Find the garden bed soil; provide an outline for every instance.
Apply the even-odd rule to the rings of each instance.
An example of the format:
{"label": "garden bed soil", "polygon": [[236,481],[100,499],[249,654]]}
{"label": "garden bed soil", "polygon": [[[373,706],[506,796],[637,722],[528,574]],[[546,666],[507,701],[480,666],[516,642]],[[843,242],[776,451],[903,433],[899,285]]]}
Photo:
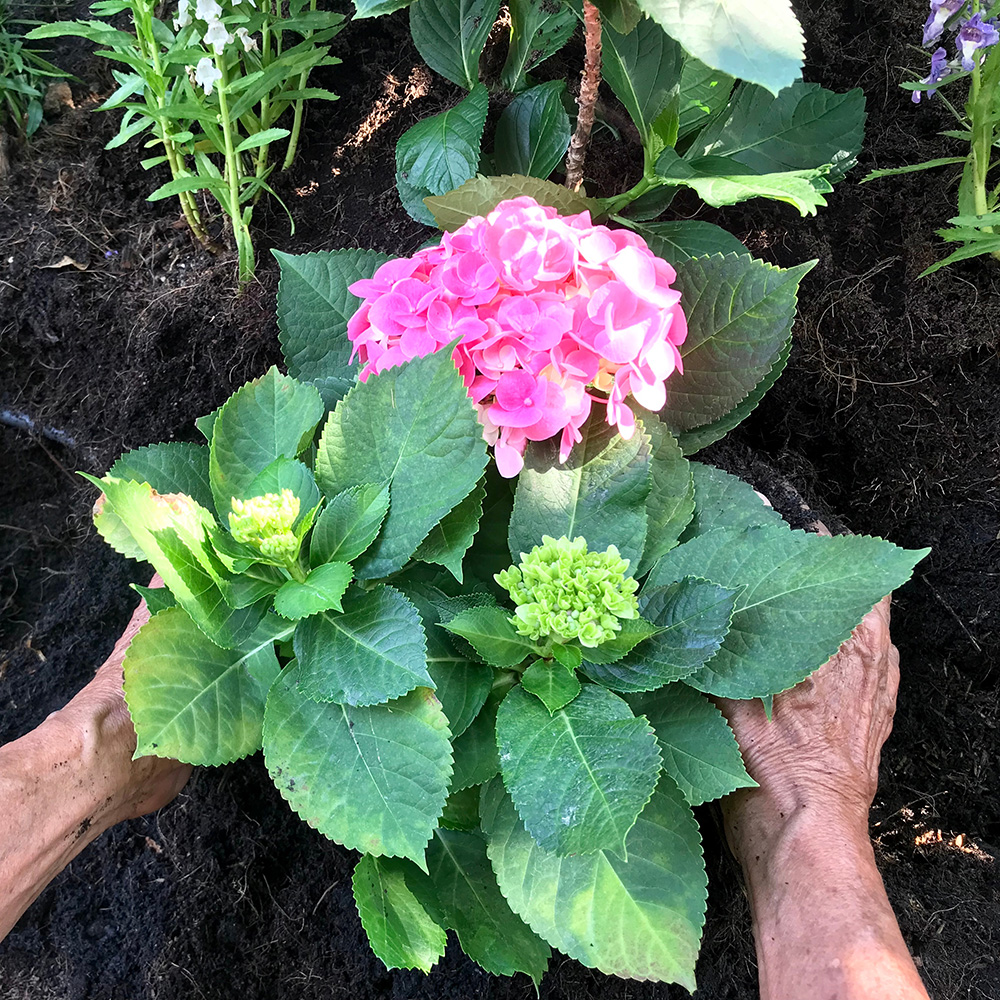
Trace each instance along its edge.
{"label": "garden bed soil", "polygon": [[[1000,643],[998,500],[1000,269],[988,258],[916,279],[941,252],[932,231],[950,215],[954,189],[942,174],[919,174],[859,187],[863,172],[943,155],[943,109],[932,102],[916,108],[896,85],[925,13],[920,0],[895,5],[798,3],[809,43],[806,76],[838,91],[860,84],[868,97],[868,139],[859,168],[814,219],[801,220],[791,208],[759,201],[702,216],[731,228],[756,254],[780,265],[819,260],[803,284],[792,358],[785,375],[726,447],[707,455],[766,486],[767,468],[778,467],[821,514],[836,512],[851,529],[934,550],[895,598],[892,630],[901,652],[902,684],[893,735],[885,749],[871,829],[879,862],[905,937],[935,999],[1000,997],[1000,893],[995,860],[1000,842]],[[459,92],[428,73],[408,40],[405,13],[348,28],[334,44],[345,61],[318,81],[343,95],[338,104],[310,109],[298,162],[278,186],[297,222],[294,237],[280,209],[257,208],[258,281],[239,297],[233,294],[234,257],[211,257],[193,247],[171,203],[143,200],[156,182],[139,167],[140,149],[102,150],[116,128],[113,116],[90,113],[110,81],[107,67],[76,42],[61,43],[56,58],[79,78],[70,106],[14,158],[0,193],[0,408],[18,427],[0,426],[0,613],[0,743],[26,732],[72,696],[109,652],[136,602],[127,582],[146,582],[147,571],[118,557],[96,536],[89,518],[94,492],[74,472],[101,474],[121,451],[155,441],[197,439],[192,422],[279,358],[274,312],[277,271],[268,247],[295,252],[360,245],[404,255],[427,237],[398,207],[392,167],[395,138],[416,120],[452,104]],[[175,998],[529,998],[529,981],[491,978],[463,957],[454,942],[432,976],[385,970],[367,949],[350,892],[353,856],[297,821],[273,788],[259,756],[228,768],[198,770],[178,800],[155,816],[120,825],[100,838],[52,884],[0,947],[0,1000],[171,1000]],[[712,809],[702,809],[711,884],[698,996],[707,1000],[755,997],[756,974],[745,898]],[[682,997],[681,988],[611,980],[556,955],[540,991],[547,1000]],[[603,131],[590,157],[591,189],[604,192],[636,163],[637,149]]]}

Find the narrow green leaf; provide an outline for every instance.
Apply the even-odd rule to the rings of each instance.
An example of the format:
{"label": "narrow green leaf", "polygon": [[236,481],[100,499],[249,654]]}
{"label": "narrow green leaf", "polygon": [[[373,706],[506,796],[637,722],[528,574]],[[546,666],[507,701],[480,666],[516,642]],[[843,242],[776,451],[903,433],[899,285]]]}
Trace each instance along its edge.
{"label": "narrow green leaf", "polygon": [[576,16],[568,5],[552,3],[547,0],[511,0],[508,4],[511,20],[511,35],[507,58],[501,74],[501,85],[507,90],[516,93],[528,87],[527,74],[561,48],[572,34],[576,26]]}
{"label": "narrow green leaf", "polygon": [[443,623],[445,629],[468,640],[482,659],[494,667],[511,667],[519,665],[527,658],[537,653],[536,644],[527,637],[518,634],[512,621],[510,611],[496,606],[483,606],[468,609]]}
{"label": "narrow green leaf", "polygon": [[295,620],[309,617],[331,609],[342,611],[341,599],[353,576],[353,572],[349,564],[342,562],[328,562],[313,569],[302,583],[291,579],[283,584],[275,595],[275,611],[285,618]]}
{"label": "narrow green leaf", "polygon": [[606,851],[625,858],[627,834],[653,792],[661,766],[655,737],[645,720],[635,718],[624,700],[596,685],[586,685],[572,702],[552,714],[536,697],[517,687],[502,701],[497,718],[497,740],[504,783],[526,827],[538,845],[561,856]]}
{"label": "narrow green leaf", "polygon": [[505,108],[498,121],[494,141],[494,164],[496,173],[527,175],[538,178],[547,178],[562,161],[568,148],[571,136],[570,120],[561,102],[566,83],[561,80],[554,80],[531,88],[519,95]]}
{"label": "narrow green leaf", "polygon": [[319,517],[311,535],[309,555],[312,566],[332,561],[352,562],[368,548],[377,536],[389,507],[389,489],[387,485],[361,484],[347,489],[333,496]]}
{"label": "narrow green leaf", "polygon": [[312,701],[299,690],[297,666],[282,670],[268,694],[264,720],[264,757],[271,776],[285,800],[312,827],[343,846],[374,855],[408,857],[423,868],[425,847],[433,832],[446,798],[451,770],[451,752],[447,722],[432,691],[422,687],[385,705],[356,707]]}
{"label": "narrow green leaf", "polygon": [[452,82],[471,91],[479,81],[479,59],[499,11],[500,0],[421,0],[410,7],[409,16],[411,36],[422,59],[434,70]]}
{"label": "narrow green leaf", "polygon": [[282,128],[269,128],[248,137],[238,144],[235,151],[237,153],[267,145],[289,135],[289,130]]}
{"label": "narrow green leaf", "polygon": [[551,715],[571,702],[581,692],[581,684],[573,672],[568,670],[561,664],[548,663],[542,660],[537,660],[522,674],[522,688],[541,700]]}
{"label": "narrow green leaf", "polygon": [[475,537],[482,515],[482,503],[486,493],[484,485],[480,482],[473,491],[451,511],[432,529],[414,553],[416,559],[444,566],[459,583],[463,582],[463,560]]}

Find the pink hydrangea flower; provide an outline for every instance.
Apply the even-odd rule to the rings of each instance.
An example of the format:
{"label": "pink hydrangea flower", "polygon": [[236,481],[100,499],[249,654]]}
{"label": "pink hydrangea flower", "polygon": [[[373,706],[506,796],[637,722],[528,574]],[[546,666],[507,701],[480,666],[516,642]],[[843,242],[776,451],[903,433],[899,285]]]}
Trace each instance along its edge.
{"label": "pink hydrangea flower", "polygon": [[513,478],[522,470],[525,445],[560,434],[560,462],[567,459],[594,404],[606,406],[606,419],[627,439],[635,432],[635,419],[628,398],[650,410],[660,410],[666,401],[665,379],[683,366],[679,348],[688,333],[672,266],[652,253],[638,234],[593,224],[588,212],[564,217],[526,196],[502,202],[488,216],[472,218],[455,233],[445,233],[439,245],[382,265],[371,278],[355,282],[349,289],[364,301],[348,323],[347,333],[362,364],[360,380],[460,340],[452,355],[472,399],[502,475]]}

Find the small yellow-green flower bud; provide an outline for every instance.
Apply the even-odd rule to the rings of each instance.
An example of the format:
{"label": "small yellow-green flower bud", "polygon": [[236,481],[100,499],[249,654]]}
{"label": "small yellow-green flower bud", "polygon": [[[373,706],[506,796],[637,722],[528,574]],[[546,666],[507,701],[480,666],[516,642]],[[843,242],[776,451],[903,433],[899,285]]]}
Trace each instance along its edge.
{"label": "small yellow-green flower bud", "polygon": [[637,582],[626,574],[629,564],[612,544],[605,552],[588,552],[586,540],[581,536],[571,541],[564,536],[558,540],[544,535],[541,544],[522,556],[520,564],[500,572],[495,578],[510,594],[516,606],[514,621],[518,632],[535,640],[548,636],[559,642],[576,639],[584,646],[592,648],[613,638],[621,627],[620,620],[638,617]]}
{"label": "small yellow-green flower bud", "polygon": [[291,529],[300,512],[300,500],[287,488],[279,494],[270,493],[245,500],[232,499],[232,513],[228,514],[232,537],[237,541],[255,548],[268,558],[283,562],[292,562],[299,553],[300,541]]}

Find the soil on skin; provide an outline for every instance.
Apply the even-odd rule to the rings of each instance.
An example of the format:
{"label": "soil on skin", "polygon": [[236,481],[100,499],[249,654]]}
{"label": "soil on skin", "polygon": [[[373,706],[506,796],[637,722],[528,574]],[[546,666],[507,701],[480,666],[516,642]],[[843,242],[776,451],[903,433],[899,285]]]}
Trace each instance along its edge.
{"label": "soil on skin", "polygon": [[[916,109],[897,85],[926,12],[920,0],[890,6],[859,0],[836,4],[798,3],[808,40],[806,77],[839,91],[860,84],[869,98],[868,141],[859,167],[812,220],[765,201],[701,215],[730,227],[757,254],[781,266],[818,259],[802,288],[793,357],[783,378],[724,450],[708,454],[767,486],[763,463],[781,470],[819,512],[838,514],[851,529],[935,549],[895,600],[893,628],[904,671],[894,732],[885,749],[871,829],[882,873],[904,934],[935,1000],[1000,998],[1000,902],[995,858],[1000,844],[998,502],[1000,269],[992,260],[971,261],[918,282],[916,275],[942,252],[932,231],[951,215],[954,188],[940,172],[858,186],[865,171],[947,155],[944,109],[931,101]],[[277,274],[269,246],[295,252],[359,245],[405,255],[427,237],[399,208],[394,189],[393,147],[404,128],[454,102],[459,92],[430,74],[411,46],[405,13],[348,28],[336,44],[345,61],[316,81],[342,94],[340,102],[310,111],[299,160],[278,187],[296,219],[294,237],[280,208],[257,208],[258,284],[233,297],[234,256],[211,257],[193,246],[170,203],[143,200],[162,179],[143,172],[137,147],[104,152],[116,120],[89,110],[110,87],[107,66],[74,41],[56,53],[77,77],[76,105],[48,125],[28,152],[16,153],[0,201],[0,408],[33,420],[33,431],[0,426],[0,613],[0,743],[29,731],[84,684],[111,649],[136,601],[128,585],[149,573],[115,556],[90,527],[92,492],[73,472],[103,473],[121,451],[156,441],[197,439],[192,422],[279,358],[273,311]],[[432,976],[385,970],[367,949],[350,894],[354,857],[293,818],[257,757],[223,769],[200,769],[176,801],[157,815],[120,825],[97,840],[43,894],[0,948],[0,1000],[169,1000],[184,998],[530,998],[530,983],[492,978],[467,961],[454,943]],[[713,810],[701,811],[711,882],[708,923],[698,972],[699,998],[734,1000],[756,996],[756,973],[745,898]],[[609,979],[557,955],[541,987],[545,1000],[683,997],[683,989]],[[591,188],[606,193],[632,169],[637,152],[623,128],[620,140],[599,136],[590,160]]]}

